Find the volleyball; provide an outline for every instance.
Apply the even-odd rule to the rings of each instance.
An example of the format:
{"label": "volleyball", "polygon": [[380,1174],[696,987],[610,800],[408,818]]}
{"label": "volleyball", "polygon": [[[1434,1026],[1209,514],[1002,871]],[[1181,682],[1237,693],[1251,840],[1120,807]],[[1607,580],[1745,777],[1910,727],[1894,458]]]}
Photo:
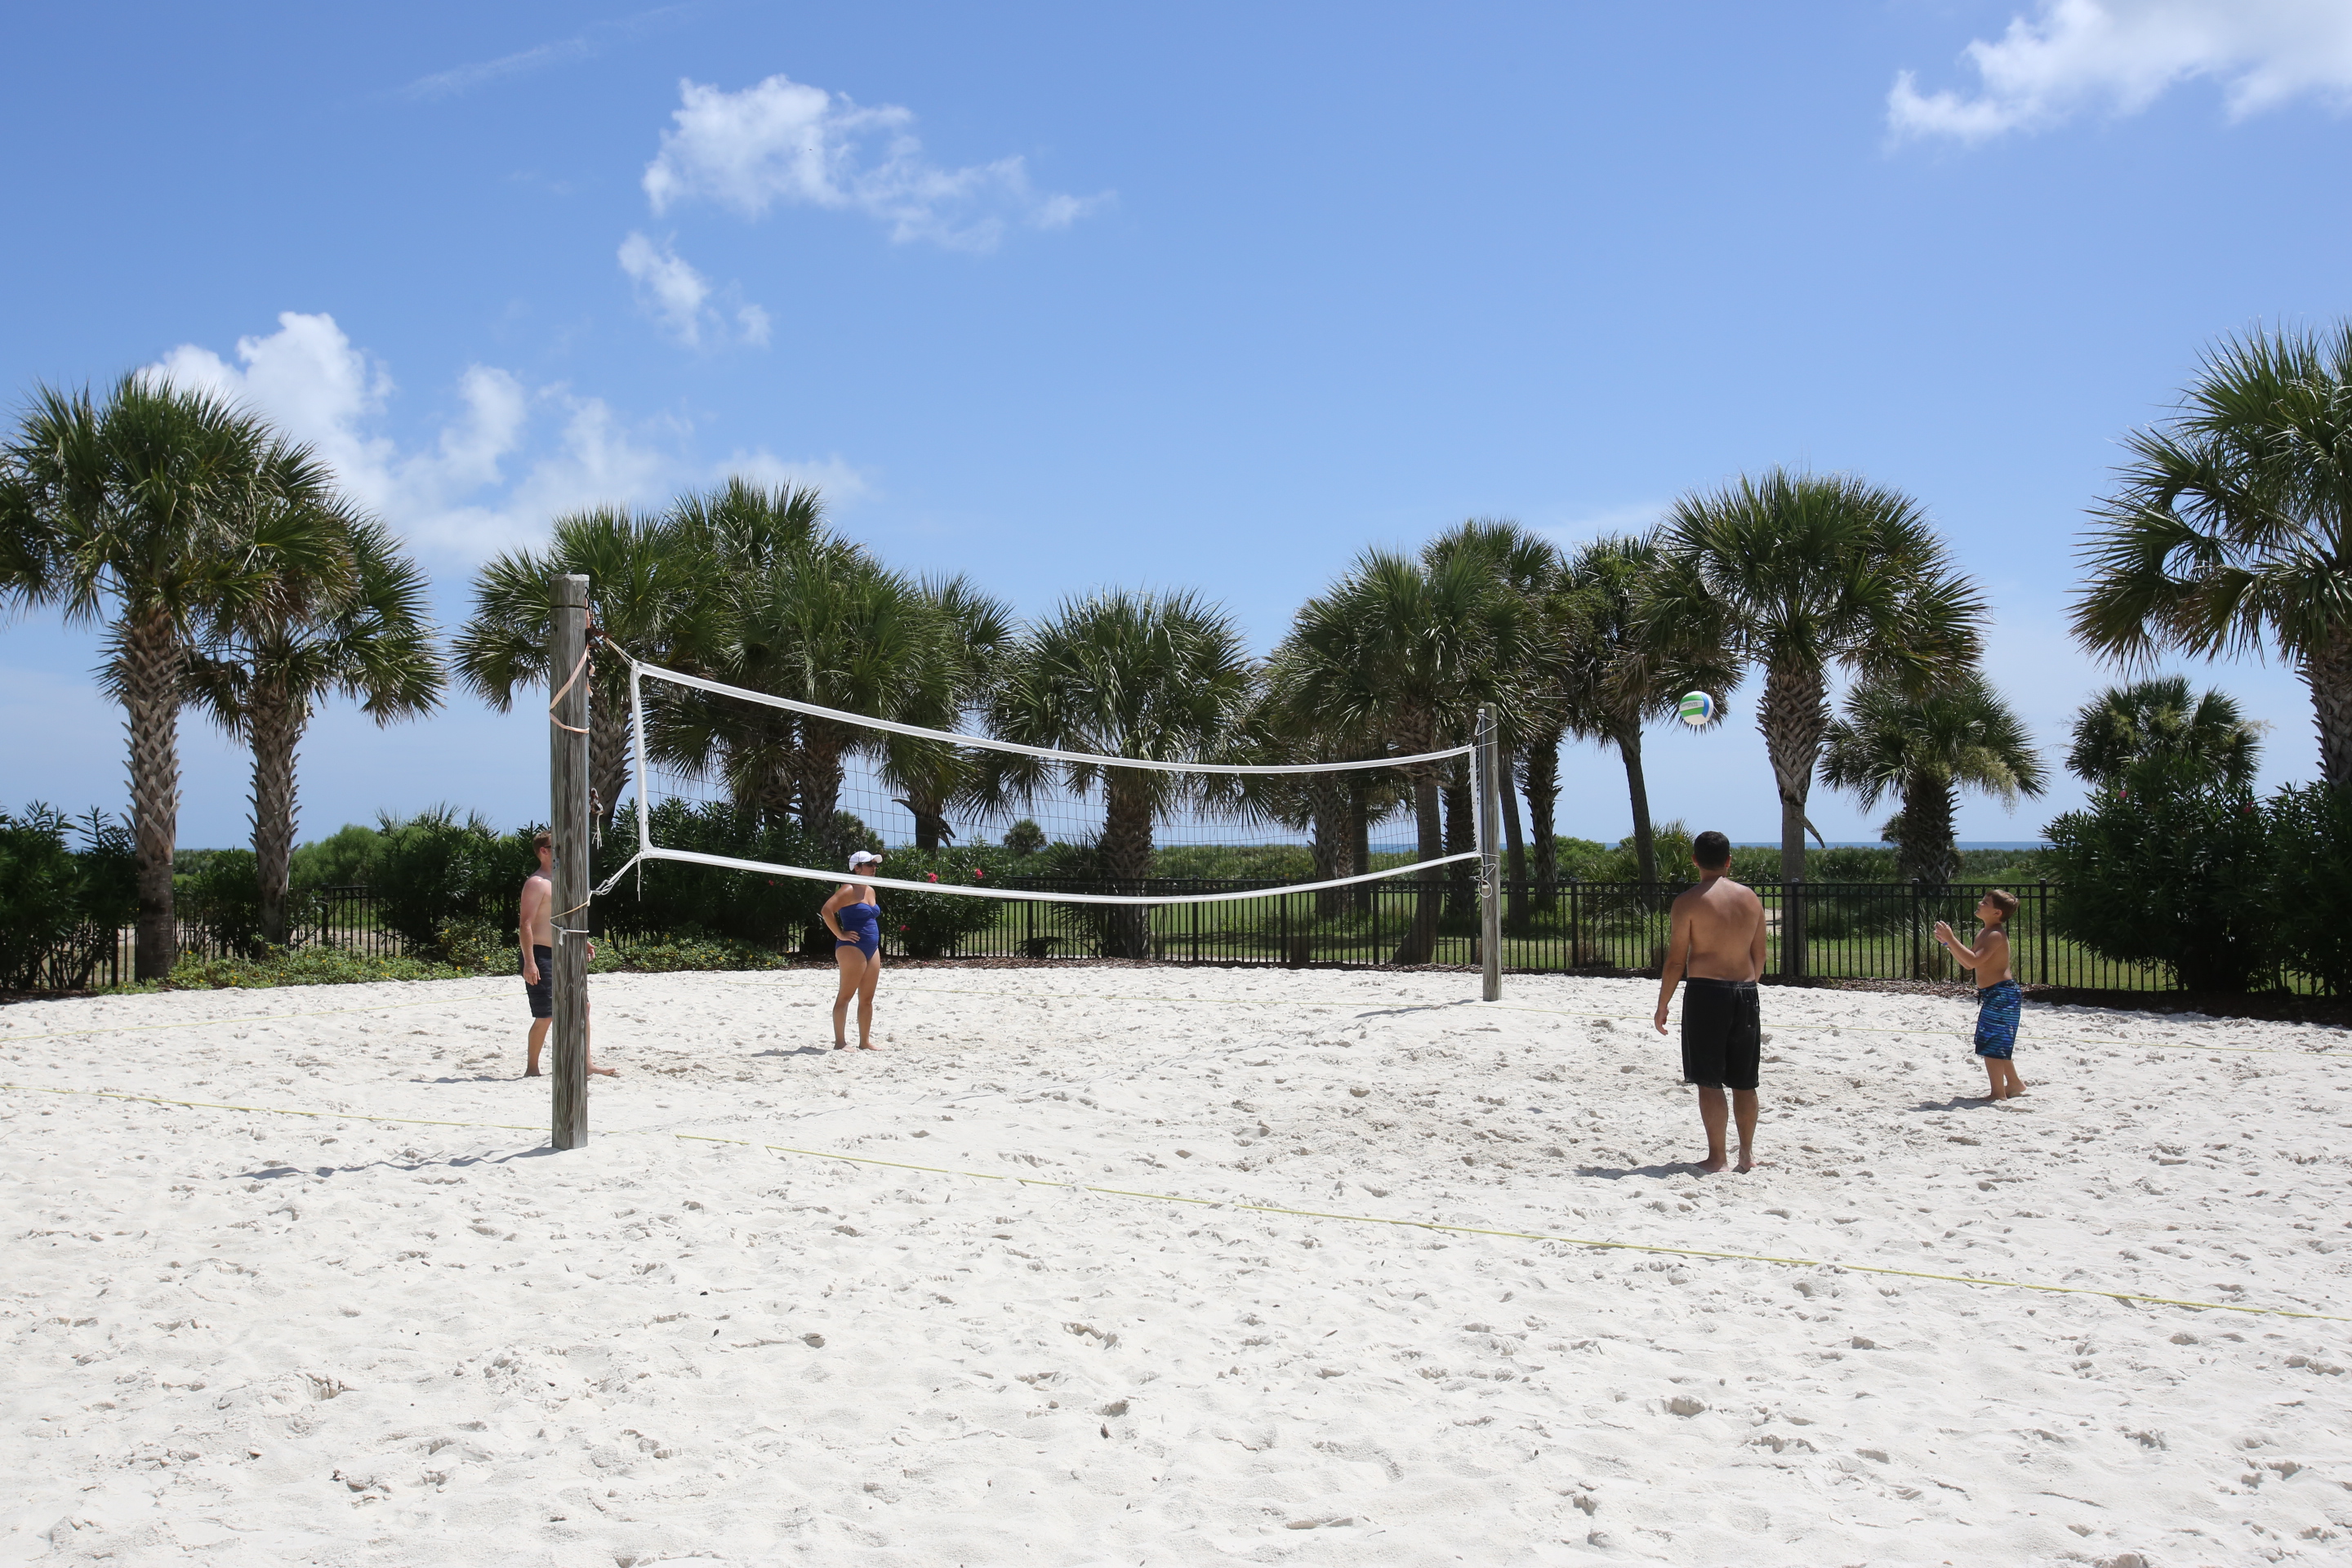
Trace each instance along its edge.
{"label": "volleyball", "polygon": [[1682,696],[1678,708],[1679,717],[1685,724],[1694,727],[1702,727],[1710,722],[1715,716],[1716,707],[1712,697],[1702,691],[1694,691]]}

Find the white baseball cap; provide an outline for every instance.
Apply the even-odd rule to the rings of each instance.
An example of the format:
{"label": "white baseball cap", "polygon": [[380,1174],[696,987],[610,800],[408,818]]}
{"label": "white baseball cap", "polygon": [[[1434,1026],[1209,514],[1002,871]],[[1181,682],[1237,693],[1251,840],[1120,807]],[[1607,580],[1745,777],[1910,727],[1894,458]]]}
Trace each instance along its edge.
{"label": "white baseball cap", "polygon": [[866,850],[859,850],[851,855],[848,861],[849,868],[854,870],[866,864],[880,864],[882,858],[878,853]]}

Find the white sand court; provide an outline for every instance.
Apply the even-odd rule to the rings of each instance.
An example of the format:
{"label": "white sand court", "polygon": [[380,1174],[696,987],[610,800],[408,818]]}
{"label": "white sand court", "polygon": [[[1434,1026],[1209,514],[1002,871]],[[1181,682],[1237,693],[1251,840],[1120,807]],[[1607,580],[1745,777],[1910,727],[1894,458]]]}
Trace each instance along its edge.
{"label": "white sand court", "polygon": [[1475,1003],[1475,975],[1109,967],[887,970],[873,1053],[829,1051],[830,973],[598,977],[591,1144],[551,1152],[546,1080],[519,1080],[525,1019],[517,980],[73,999],[0,1009],[0,1208],[6,1241],[0,1560],[132,1564],[1189,1563],[2168,1564],[2347,1561],[2352,1546],[2352,1049],[2330,1028],[2028,1006],[2017,1059],[2032,1092],[1988,1108],[1964,1000],[1768,988],[1759,1172],[1698,1176],[1699,1123],[1674,1046],[1648,1027],[1653,982],[1510,978],[1502,1005]]}

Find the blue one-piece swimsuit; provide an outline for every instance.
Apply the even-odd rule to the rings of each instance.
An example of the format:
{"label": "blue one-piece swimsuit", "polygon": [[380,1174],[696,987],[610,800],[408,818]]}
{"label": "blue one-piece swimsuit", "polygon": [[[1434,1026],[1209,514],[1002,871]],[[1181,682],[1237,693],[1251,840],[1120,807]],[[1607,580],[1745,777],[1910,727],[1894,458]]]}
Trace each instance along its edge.
{"label": "blue one-piece swimsuit", "polygon": [[837,942],[837,946],[855,945],[866,958],[872,959],[878,952],[880,938],[877,906],[870,903],[857,902],[842,907],[835,913],[836,921],[843,930],[852,934],[847,942]]}

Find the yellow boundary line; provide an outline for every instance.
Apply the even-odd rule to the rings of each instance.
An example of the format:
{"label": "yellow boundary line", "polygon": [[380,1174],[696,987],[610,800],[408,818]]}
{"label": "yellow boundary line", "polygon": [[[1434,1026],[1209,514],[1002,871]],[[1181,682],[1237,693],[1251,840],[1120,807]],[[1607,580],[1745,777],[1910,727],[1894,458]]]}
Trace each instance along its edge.
{"label": "yellow boundary line", "polygon": [[[1440,1233],[1554,1243],[1594,1250],[1614,1250],[1795,1268],[1818,1268],[1928,1281],[2103,1298],[2122,1302],[2315,1321],[2352,1322],[2352,1316],[2235,1303],[2217,1303],[2091,1288],[1947,1274],[1891,1267],[1584,1237],[1324,1211],[1123,1189],[1002,1173],[983,1173],[702,1134],[615,1130],[626,1135],[663,1137],[864,1165],[1139,1200],[1225,1209],[1230,1211],[1426,1230]],[[384,1123],[538,1132],[535,1127],[191,1101],[118,1092],[0,1083],[0,1089],[98,1098],[167,1106]]]}

